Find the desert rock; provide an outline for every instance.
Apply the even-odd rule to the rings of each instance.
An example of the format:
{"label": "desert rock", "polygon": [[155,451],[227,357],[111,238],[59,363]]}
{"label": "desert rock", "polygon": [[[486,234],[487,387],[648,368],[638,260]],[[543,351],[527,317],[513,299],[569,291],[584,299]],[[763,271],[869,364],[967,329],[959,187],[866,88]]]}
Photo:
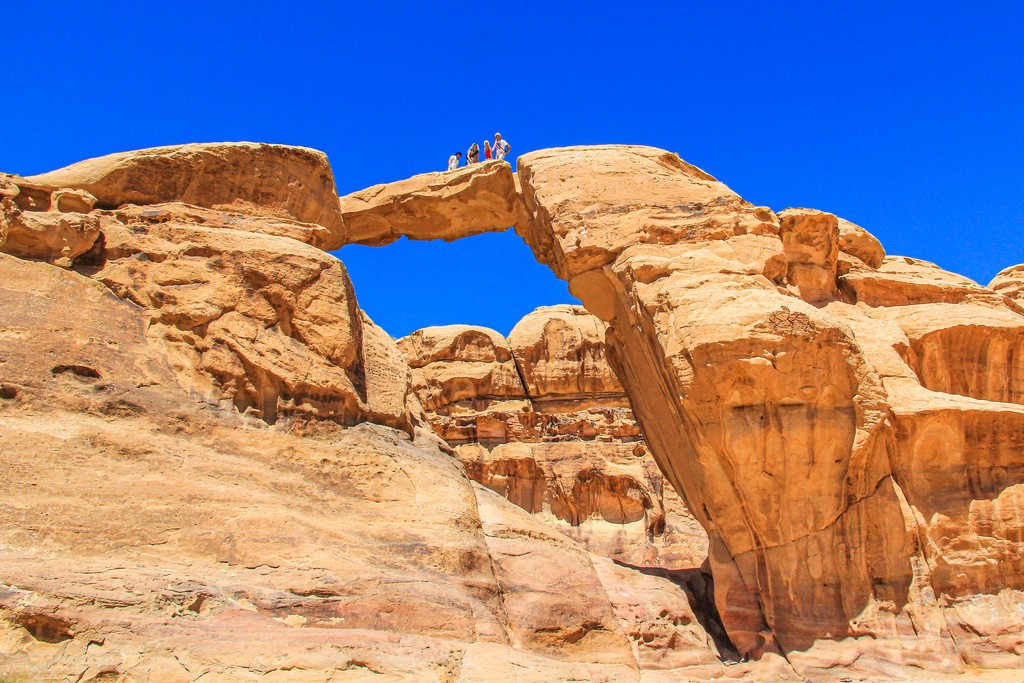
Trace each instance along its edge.
{"label": "desert rock", "polygon": [[503,161],[487,161],[465,166],[453,171],[426,173],[402,181],[374,186],[342,197],[340,202],[344,228],[343,244],[385,245],[403,236],[419,240],[442,239],[449,241],[476,234],[505,230],[517,222],[521,208],[510,165]]}
{"label": "desert rock", "polygon": [[868,266],[876,269],[881,266],[886,255],[885,251],[879,240],[863,228],[849,221],[839,218],[838,222],[839,242],[839,250],[857,258]]}
{"label": "desert rock", "polygon": [[[542,151],[519,157],[519,171],[531,222],[519,230],[541,260],[567,281],[589,309],[609,322],[608,339],[619,372],[655,460],[709,533],[716,602],[729,636],[741,652],[756,654],[781,649],[803,673],[812,674],[858,656],[863,670],[879,672],[892,664],[955,668],[957,655],[931,595],[911,516],[889,465],[894,433],[881,380],[863,358],[853,332],[841,321],[779,290],[790,274],[790,257],[814,266],[811,298],[818,304],[836,246],[815,250],[813,257],[788,247],[773,212],[747,204],[719,182],[668,154],[647,148],[601,147]],[[892,654],[906,627],[917,632],[915,649]],[[824,637],[843,641],[842,648],[826,642]],[[846,556],[836,557],[835,548],[847,548]],[[817,237],[806,244],[827,244]]]}
{"label": "desert rock", "polygon": [[201,207],[290,220],[323,226],[331,237],[317,245],[328,250],[342,245],[338,238],[341,223],[334,180],[327,156],[309,148],[241,142],[179,145],[120,153],[83,161],[64,168],[24,179],[24,183],[37,192],[69,189],[86,191],[96,199],[98,208],[114,209],[126,204],[145,205],[178,202]]}
{"label": "desert rock", "polygon": [[[241,143],[173,147],[110,156],[32,178],[0,176],[0,558],[0,673],[45,680],[486,680],[871,679],[955,676],[963,667],[1020,668],[1024,636],[1024,400],[1018,267],[1006,269],[987,288],[921,260],[888,255],[866,231],[827,212],[754,207],[711,176],[662,150],[624,145],[543,150],[519,157],[517,178],[501,162],[374,187],[338,201],[325,157],[309,150]],[[511,224],[595,315],[567,306],[538,309],[508,335],[468,325],[426,329],[396,343],[361,311],[342,263],[315,248],[408,237],[450,239]]]}
{"label": "desert rock", "polygon": [[1024,265],[1016,265],[1007,268],[999,272],[988,285],[988,288],[996,291],[1020,303],[1024,300]]}
{"label": "desert rock", "polygon": [[467,326],[432,327],[417,331],[397,342],[409,358],[414,388],[437,434],[453,445],[472,479],[501,494],[553,529],[580,542],[593,553],[633,565],[678,569],[699,567],[708,553],[706,535],[661,475],[643,443],[624,392],[605,357],[605,324],[576,305],[540,307],[517,323],[507,339],[491,329]]}
{"label": "desert rock", "polygon": [[[197,389],[188,342],[170,342],[201,310],[199,299],[215,299],[213,290],[189,300],[163,293],[201,244],[212,270],[191,269],[219,281],[248,319],[265,301],[261,288],[241,286],[267,272],[235,260],[229,245],[243,243],[260,263],[285,262],[298,278],[336,268],[296,241],[229,231],[167,226],[131,239],[114,231],[101,261],[88,266],[96,277],[0,254],[0,339],[4,339],[0,361],[0,637],[3,672],[36,680],[99,680],[114,676],[140,681],[247,680],[259,676],[292,680],[371,679],[487,681],[511,669],[526,679],[639,680],[639,664],[586,551],[493,493],[474,490],[460,462],[422,429],[411,434],[386,425],[409,392],[407,367],[395,344],[357,310],[328,298],[296,296],[287,309],[293,328],[308,324],[302,340],[323,361],[353,353],[353,385],[366,387],[369,408],[360,426],[344,426],[322,411],[272,425]],[[262,353],[223,340],[211,346],[249,359]],[[359,318],[324,318],[326,305]],[[219,260],[233,263],[238,280],[216,269]],[[264,332],[283,323],[252,317]],[[361,350],[353,348],[352,329],[361,329]],[[169,269],[155,272],[144,253]],[[138,261],[139,270],[121,269],[126,259]],[[276,366],[255,366],[265,378]],[[328,288],[346,294],[343,281]]]}

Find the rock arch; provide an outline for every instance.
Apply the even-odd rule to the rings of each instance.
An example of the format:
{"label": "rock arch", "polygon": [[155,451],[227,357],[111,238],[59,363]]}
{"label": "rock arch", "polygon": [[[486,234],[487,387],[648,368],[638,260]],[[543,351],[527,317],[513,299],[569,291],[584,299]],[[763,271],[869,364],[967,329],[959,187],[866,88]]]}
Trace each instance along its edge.
{"label": "rock arch", "polygon": [[[980,322],[968,346],[973,357],[984,357],[990,337],[1001,364],[1022,362],[1004,348],[1024,337],[1024,320],[1015,301],[925,262],[887,256],[879,242],[861,227],[822,211],[794,208],[781,213],[751,205],[707,173],[662,150],[628,145],[541,150],[518,158],[518,173],[497,162],[375,187],[341,199],[344,240],[383,244],[399,236],[448,240],[513,224],[541,262],[551,267],[588,309],[608,323],[606,343],[656,461],[710,535],[716,604],[731,639],[746,656],[782,651],[802,671],[811,672],[837,649],[846,657],[940,669],[999,660],[998,628],[977,610],[957,609],[971,590],[952,583],[947,563],[966,565],[977,592],[991,592],[992,580],[980,578],[977,562],[954,550],[952,538],[970,534],[982,555],[995,553],[1008,563],[1009,534],[987,542],[966,529],[978,498],[1008,501],[1022,489],[1024,453],[1017,445],[1024,426],[1024,412],[1014,392],[988,392],[1011,403],[965,399],[923,388],[912,369],[924,339],[941,331],[943,344],[928,347],[929,378],[942,363],[955,368],[961,357],[947,305]],[[936,505],[915,461],[936,420],[975,445],[933,464],[950,487],[964,493],[941,520],[921,516]],[[1020,472],[981,485],[970,461],[979,457],[997,472]],[[1020,606],[1024,579],[1005,580],[1005,568],[992,570]]]}
{"label": "rock arch", "polygon": [[[189,145],[97,159],[33,178],[0,177],[0,241],[6,251],[55,263],[101,269],[108,287],[119,287],[118,275],[142,268],[152,285],[134,292],[125,277],[122,298],[147,296],[180,360],[217,384],[219,373],[246,381],[217,387],[266,416],[291,408],[326,411],[345,424],[369,418],[411,430],[407,396],[391,393],[379,378],[402,371],[378,329],[355,310],[342,268],[316,252],[350,243],[384,244],[399,237],[451,239],[514,225],[539,260],[565,280],[590,311],[607,322],[609,354],[659,466],[710,535],[717,607],[731,639],[749,657],[779,651],[810,675],[841,659],[881,671],[895,663],[947,670],[962,661],[977,665],[1018,664],[1024,584],[1020,504],[1024,478],[1024,409],[1018,390],[998,393],[990,377],[965,372],[947,379],[939,370],[970,358],[995,358],[1019,371],[1017,348],[1024,327],[1013,268],[988,289],[922,261],[889,256],[865,230],[829,214],[804,208],[777,213],[748,203],[705,172],[662,150],[628,145],[539,150],[519,158],[517,175],[502,161],[416,177],[337,198],[326,157],[313,150],[248,144]],[[161,275],[161,264],[217,261],[209,276],[253,281],[267,305],[238,319],[223,296],[211,314],[208,297],[183,294],[180,286],[198,284]],[[307,242],[293,250],[313,267],[297,275],[285,255],[267,270],[232,267],[237,255],[260,248],[261,234]],[[231,355],[196,344],[191,331],[216,324]],[[132,224],[160,225],[188,214],[188,228],[133,236]],[[317,376],[286,362],[297,353],[328,361]],[[938,432],[963,435],[937,459]],[[273,321],[276,336],[262,338],[251,320]],[[273,286],[284,271],[301,277],[292,289]],[[307,332],[298,310],[315,320],[328,337]],[[203,232],[202,249],[189,244],[189,231]],[[971,324],[950,324],[952,310],[969,318]]]}

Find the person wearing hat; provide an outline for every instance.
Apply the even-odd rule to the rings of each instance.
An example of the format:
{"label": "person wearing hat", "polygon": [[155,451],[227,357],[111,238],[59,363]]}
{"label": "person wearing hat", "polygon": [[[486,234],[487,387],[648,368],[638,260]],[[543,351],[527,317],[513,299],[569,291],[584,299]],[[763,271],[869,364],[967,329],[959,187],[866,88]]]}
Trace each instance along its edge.
{"label": "person wearing hat", "polygon": [[502,139],[500,133],[495,133],[495,141],[493,147],[495,159],[502,160],[506,155],[510,149],[510,144],[506,141]]}
{"label": "person wearing hat", "polygon": [[448,164],[448,170],[450,171],[458,169],[459,159],[462,157],[461,152],[457,152],[451,156],[450,156]]}
{"label": "person wearing hat", "polygon": [[485,160],[492,160],[492,152],[489,140],[484,140],[484,146]]}

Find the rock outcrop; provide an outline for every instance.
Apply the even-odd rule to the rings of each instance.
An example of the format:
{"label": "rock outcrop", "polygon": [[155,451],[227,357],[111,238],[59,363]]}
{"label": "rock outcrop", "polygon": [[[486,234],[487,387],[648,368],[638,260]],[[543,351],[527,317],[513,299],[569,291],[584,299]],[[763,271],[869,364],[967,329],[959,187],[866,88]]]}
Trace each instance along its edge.
{"label": "rock outcrop", "polygon": [[[294,236],[274,234],[280,218],[190,205],[170,196],[160,207],[67,205],[103,226],[88,250],[54,266],[46,255],[0,255],[0,674],[34,680],[291,680],[372,679],[485,681],[505,678],[640,681],[639,643],[648,634],[626,620],[584,548],[466,477],[464,464],[428,429],[403,353],[359,308],[343,265]],[[662,624],[702,649],[662,663],[683,670],[692,663],[722,671],[717,647],[700,622],[687,616],[686,624]],[[682,593],[647,606],[657,614],[695,614]],[[612,585],[620,593],[650,581],[638,571],[622,567]]]}
{"label": "rock outcrop", "polygon": [[442,239],[449,241],[470,235],[506,230],[519,220],[522,209],[511,168],[507,162],[494,160],[465,166],[453,171],[427,173],[394,183],[377,185],[342,197],[340,203],[344,227],[342,244],[360,244],[377,246],[391,243],[403,236],[420,240]]}
{"label": "rock outcrop", "polygon": [[[854,668],[874,676],[895,664],[946,670],[967,662],[1005,665],[1022,630],[1008,614],[1020,606],[1013,581],[994,580],[1004,588],[996,598],[989,583],[961,575],[959,593],[990,595],[1007,611],[991,620],[958,606],[936,566],[953,548],[921,541],[935,521],[921,513],[934,507],[904,483],[914,453],[908,394],[894,396],[867,347],[874,332],[857,333],[852,317],[909,319],[913,304],[955,303],[994,307],[1002,321],[990,338],[998,348],[1011,312],[994,293],[923,262],[886,256],[876,270],[860,257],[877,262],[879,254],[861,242],[844,254],[838,219],[811,211],[775,213],[746,203],[710,176],[661,151],[629,146],[537,151],[517,161],[530,220],[519,232],[592,311],[608,321],[608,343],[646,439],[658,463],[710,535],[717,607],[734,645],[751,656],[780,649],[803,674],[818,675],[842,662],[858,662]],[[1009,507],[1018,478],[1010,473],[1023,454],[1014,445],[1014,417],[991,431],[1006,460],[983,465],[983,484],[961,479],[966,499],[1001,497]],[[994,388],[969,371],[946,383],[990,396]],[[962,443],[976,443],[978,427],[948,417],[942,421]],[[978,410],[978,401],[942,394],[947,409],[963,417]],[[992,541],[972,535],[979,547],[1007,553],[1003,537],[1017,532],[1004,527]],[[977,469],[961,456],[947,468],[954,481]],[[918,341],[941,354],[958,346],[953,340],[928,342]],[[1005,416],[1016,415],[1018,406],[1001,402],[986,410]],[[905,380],[924,391],[907,365]]]}
{"label": "rock outcrop", "polygon": [[539,308],[515,325],[507,340],[492,329],[467,326],[447,326],[422,329],[398,341],[409,360],[415,390],[435,431],[455,448],[472,479],[495,491],[551,527],[582,543],[593,553],[630,565],[674,569],[699,568],[707,553],[707,537],[670,486],[665,484],[641,437],[622,388],[605,359],[604,323],[578,306],[562,305]]}
{"label": "rock outcrop", "polygon": [[1009,267],[999,272],[988,285],[988,288],[1000,293],[1019,304],[1024,303],[1024,264]]}
{"label": "rock outcrop", "polygon": [[[257,143],[214,143],[171,146],[110,155],[77,163],[52,172],[25,178],[24,186],[30,193],[69,189],[83,191],[94,197],[99,208],[114,209],[126,204],[149,205],[176,202],[202,207],[262,216],[268,216],[319,225],[335,234],[340,228],[340,217],[333,174],[325,154],[308,148]],[[341,245],[328,243],[316,245],[330,249]]]}
{"label": "rock outcrop", "polygon": [[[987,288],[926,262],[887,254],[867,230],[820,210],[754,207],[705,172],[662,150],[622,145],[536,151],[518,159],[518,178],[497,162],[374,188],[338,200],[325,156],[307,149],[239,143],[183,146],[113,155],[31,178],[0,178],[0,674],[46,680],[311,680],[352,679],[657,681],[746,677],[784,680],[956,675],[964,666],[1007,668],[1024,666],[1024,322],[1018,266],[1002,271]],[[428,328],[396,343],[361,311],[343,265],[319,250],[347,243],[385,244],[399,237],[451,239],[511,225],[587,306],[540,308],[508,334],[467,326]]]}

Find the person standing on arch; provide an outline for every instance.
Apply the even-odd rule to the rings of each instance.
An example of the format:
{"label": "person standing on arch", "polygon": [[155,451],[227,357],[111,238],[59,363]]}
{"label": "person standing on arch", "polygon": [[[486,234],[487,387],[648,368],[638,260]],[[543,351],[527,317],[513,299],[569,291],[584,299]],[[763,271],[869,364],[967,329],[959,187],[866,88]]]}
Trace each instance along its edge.
{"label": "person standing on arch", "polygon": [[450,156],[448,164],[448,171],[456,170],[458,168],[459,160],[462,156],[461,152],[457,152]]}
{"label": "person standing on arch", "polygon": [[474,141],[468,150],[467,155],[467,164],[474,164],[479,162],[479,146]]}
{"label": "person standing on arch", "polygon": [[495,133],[495,141],[493,147],[495,160],[503,160],[510,149],[510,144],[506,141],[502,139],[500,133]]}
{"label": "person standing on arch", "polygon": [[484,140],[484,146],[485,160],[492,160],[492,151],[490,145],[489,140]]}

